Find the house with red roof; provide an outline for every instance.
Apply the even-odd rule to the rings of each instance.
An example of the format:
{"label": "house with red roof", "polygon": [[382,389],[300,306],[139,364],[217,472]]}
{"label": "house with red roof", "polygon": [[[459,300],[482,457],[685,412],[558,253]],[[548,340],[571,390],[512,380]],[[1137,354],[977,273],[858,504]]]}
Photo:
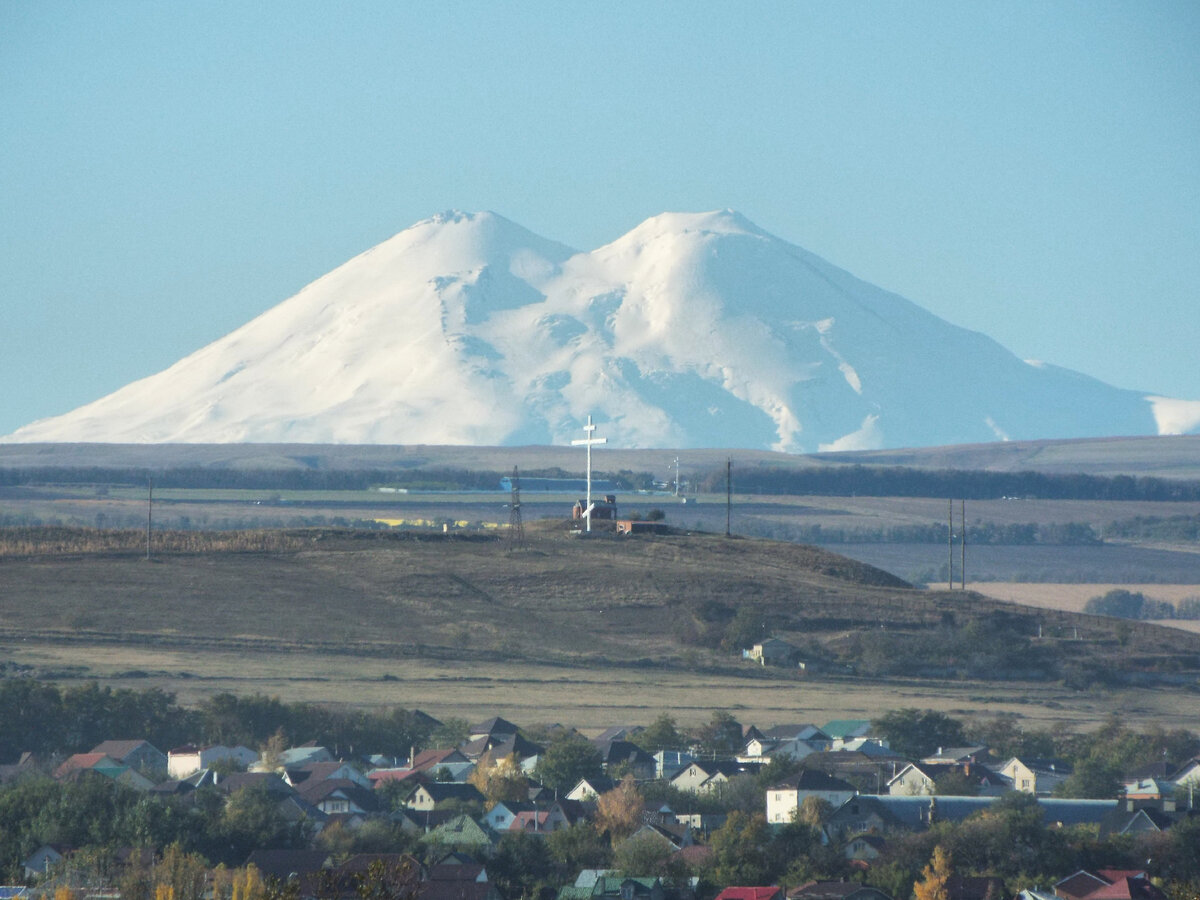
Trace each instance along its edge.
{"label": "house with red roof", "polygon": [[724,889],[716,896],[715,900],[782,900],[782,892],[778,886],[747,887],[743,886],[732,886]]}
{"label": "house with red roof", "polygon": [[1163,891],[1150,882],[1147,872],[1140,870],[1099,869],[1094,871],[1081,870],[1056,883],[1053,889],[1055,895],[1063,900],[1148,900],[1166,900]]}

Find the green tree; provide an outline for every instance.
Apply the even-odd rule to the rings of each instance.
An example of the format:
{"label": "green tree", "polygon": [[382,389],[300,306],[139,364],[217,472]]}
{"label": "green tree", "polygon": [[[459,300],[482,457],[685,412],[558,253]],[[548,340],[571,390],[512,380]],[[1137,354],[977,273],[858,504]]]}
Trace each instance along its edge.
{"label": "green tree", "polygon": [[1100,756],[1092,755],[1077,761],[1073,773],[1057,786],[1054,791],[1055,796],[1068,798],[1107,799],[1118,796],[1122,788],[1121,769],[1118,763]]}
{"label": "green tree", "polygon": [[611,845],[591,824],[580,823],[570,827],[550,832],[544,839],[561,877],[567,878],[585,868],[602,868],[607,866],[611,859]]}
{"label": "green tree", "polygon": [[709,721],[695,731],[694,738],[699,752],[708,756],[717,757],[729,755],[742,748],[742,727],[727,711],[718,710],[713,712]]}
{"label": "green tree", "polygon": [[687,745],[687,740],[678,730],[676,721],[669,713],[664,712],[659,714],[651,724],[632,739],[635,744],[648,753],[653,754],[663,750],[683,750]]}
{"label": "green tree", "polygon": [[938,711],[903,708],[891,711],[873,722],[874,729],[888,741],[890,748],[911,759],[919,759],[936,751],[938,747],[962,746],[965,742],[962,723]]}
{"label": "green tree", "polygon": [[936,778],[934,784],[934,794],[941,796],[978,796],[980,786],[961,770],[950,770]]}
{"label": "green tree", "polygon": [[554,871],[554,860],[543,838],[517,832],[503,835],[495,851],[488,862],[488,874],[494,881],[502,896],[510,898],[537,896],[537,889],[550,881]]}
{"label": "green tree", "polygon": [[602,770],[602,759],[600,751],[579,733],[571,731],[563,733],[553,738],[539,760],[536,770],[539,780],[548,787],[560,791],[569,791],[581,778],[599,775]]}
{"label": "green tree", "polygon": [[675,848],[657,833],[644,832],[624,839],[615,844],[613,851],[613,866],[625,877],[645,877],[678,878],[685,875],[685,867],[678,857]]}
{"label": "green tree", "polygon": [[717,884],[730,885],[757,885],[768,884],[772,873],[771,856],[771,834],[764,815],[759,813],[751,814],[735,811],[730,813],[724,825],[713,833],[710,842],[713,852],[713,879]]}

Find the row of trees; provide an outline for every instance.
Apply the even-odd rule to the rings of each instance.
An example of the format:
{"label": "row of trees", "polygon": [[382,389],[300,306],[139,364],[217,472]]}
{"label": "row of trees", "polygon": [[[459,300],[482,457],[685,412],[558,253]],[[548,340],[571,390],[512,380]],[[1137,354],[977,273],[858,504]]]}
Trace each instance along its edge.
{"label": "row of trees", "polygon": [[[803,468],[749,468],[736,471],[734,486],[739,493],[796,495],[933,497],[961,499],[1037,498],[1042,499],[1186,501],[1200,500],[1200,482],[1125,475],[1103,476],[1080,474],[1051,474],[1031,471],[1017,472],[947,469],[936,470],[893,466],[865,466],[856,464]],[[725,492],[726,470],[722,467],[699,476],[694,482],[701,493],[721,493]]]}
{"label": "row of trees", "polygon": [[[946,544],[949,528],[947,523],[933,523],[890,526],[846,528],[831,527],[819,524],[798,524],[761,521],[750,519],[741,524],[741,529],[748,534],[813,544],[866,543],[891,543]],[[1103,542],[1092,526],[1086,523],[1038,523],[1008,524],[982,521],[968,525],[966,533],[967,543],[973,546],[984,545],[1023,546],[1036,545],[1059,546],[1092,546]]]}
{"label": "row of trees", "polygon": [[1167,601],[1148,598],[1141,592],[1132,592],[1126,589],[1113,589],[1103,595],[1090,598],[1084,606],[1084,613],[1140,620],[1177,619],[1200,619],[1200,596],[1188,597],[1174,604]]}
{"label": "row of trees", "polygon": [[452,721],[446,733],[436,732],[426,717],[399,707],[371,711],[304,703],[286,703],[275,697],[215,694],[193,708],[180,706],[174,695],[153,687],[142,691],[98,686],[93,682],[61,688],[29,678],[0,678],[0,762],[12,762],[21,752],[30,751],[40,755],[64,755],[87,751],[107,738],[137,736],[164,750],[188,743],[242,744],[257,749],[278,735],[284,739],[313,740],[347,757],[362,752],[375,752],[407,757],[412,746],[425,747],[432,741],[451,746],[463,737],[467,723]]}
{"label": "row of trees", "polygon": [[[285,491],[362,491],[381,486],[394,487],[417,491],[498,491],[501,479],[512,473],[447,467],[378,469],[345,469],[319,468],[315,459],[306,461],[310,466],[291,469],[236,469],[212,467],[173,467],[153,470],[139,467],[34,467],[0,468],[0,486],[77,485],[102,486],[133,485],[144,486],[152,476],[156,488],[229,489]],[[652,473],[621,470],[604,476],[625,490],[649,489],[654,481]],[[524,478],[579,478],[578,473],[552,468],[522,470]]]}

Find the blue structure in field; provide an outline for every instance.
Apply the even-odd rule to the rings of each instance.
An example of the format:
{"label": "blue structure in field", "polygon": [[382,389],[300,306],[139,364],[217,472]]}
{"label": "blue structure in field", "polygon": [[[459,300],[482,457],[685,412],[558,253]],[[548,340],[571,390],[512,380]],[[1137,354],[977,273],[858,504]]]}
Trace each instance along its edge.
{"label": "blue structure in field", "polygon": [[[528,477],[521,475],[520,480],[520,488],[521,492],[581,494],[587,490],[586,478],[548,478]],[[592,479],[592,493],[615,493],[618,487],[609,480]],[[512,492],[512,478],[506,475],[500,481],[500,490]]]}

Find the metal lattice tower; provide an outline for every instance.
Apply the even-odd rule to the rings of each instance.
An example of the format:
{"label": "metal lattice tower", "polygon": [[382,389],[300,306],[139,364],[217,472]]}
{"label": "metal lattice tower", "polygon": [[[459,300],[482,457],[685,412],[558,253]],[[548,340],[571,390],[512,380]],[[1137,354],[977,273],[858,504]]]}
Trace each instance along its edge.
{"label": "metal lattice tower", "polygon": [[514,465],[511,482],[510,521],[509,525],[508,542],[510,551],[514,546],[523,547],[525,543],[519,488],[519,477],[518,468]]}

